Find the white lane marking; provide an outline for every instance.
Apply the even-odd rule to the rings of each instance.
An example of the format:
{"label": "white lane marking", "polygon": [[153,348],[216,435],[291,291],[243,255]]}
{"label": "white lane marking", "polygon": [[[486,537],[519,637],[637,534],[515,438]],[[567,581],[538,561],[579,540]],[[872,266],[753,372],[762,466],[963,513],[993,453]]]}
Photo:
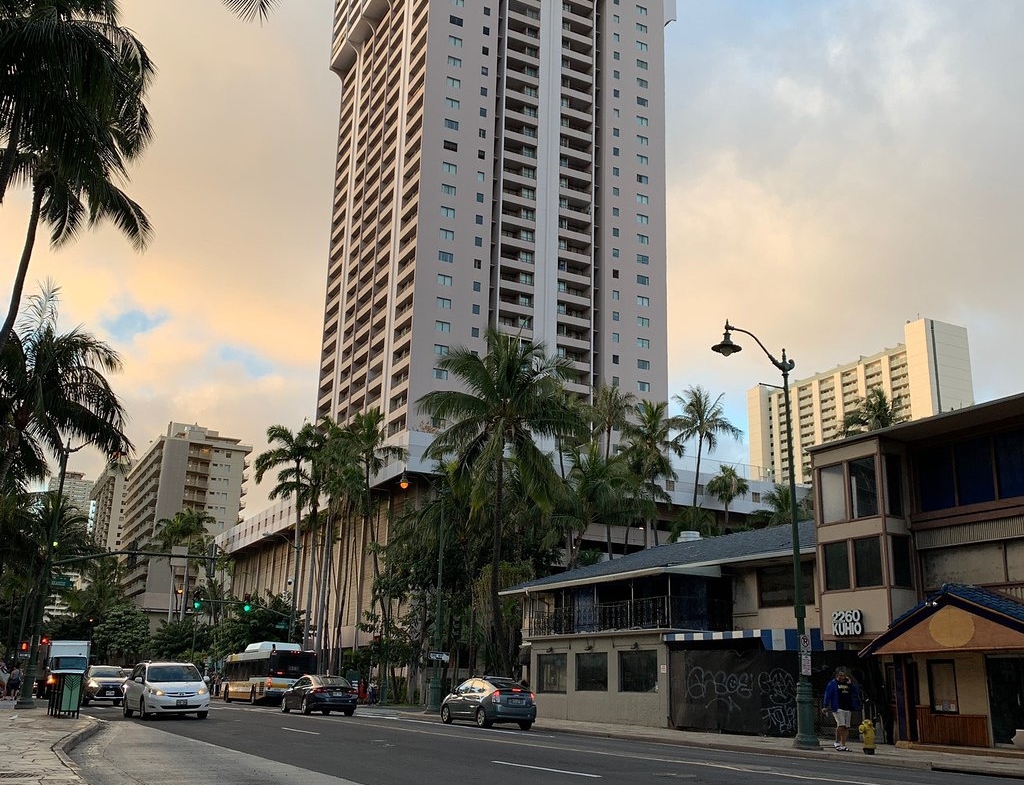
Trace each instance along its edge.
{"label": "white lane marking", "polygon": [[282,730],[299,733],[311,735],[322,735],[318,732],[308,731],[304,730],[296,729],[282,726]]}
{"label": "white lane marking", "polygon": [[568,775],[592,778],[602,778],[601,775],[543,767],[520,764],[502,761],[490,761],[494,764],[528,769]]}

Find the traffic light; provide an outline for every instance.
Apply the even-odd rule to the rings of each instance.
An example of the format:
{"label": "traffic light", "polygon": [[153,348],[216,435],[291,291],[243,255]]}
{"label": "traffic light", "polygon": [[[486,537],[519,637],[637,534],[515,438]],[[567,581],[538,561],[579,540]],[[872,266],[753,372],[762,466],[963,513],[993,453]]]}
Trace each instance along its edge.
{"label": "traffic light", "polygon": [[200,589],[196,589],[193,594],[193,606],[194,610],[198,611],[202,609],[203,602],[204,600],[203,593]]}
{"label": "traffic light", "polygon": [[19,645],[19,652],[24,653],[29,653],[30,645],[28,641],[21,641]]}
{"label": "traffic light", "polygon": [[243,612],[247,613],[251,612],[252,608],[251,594],[246,592],[243,596],[243,601],[242,608]]}
{"label": "traffic light", "polygon": [[45,635],[41,637],[40,642],[41,645],[49,645],[50,641],[50,638]]}

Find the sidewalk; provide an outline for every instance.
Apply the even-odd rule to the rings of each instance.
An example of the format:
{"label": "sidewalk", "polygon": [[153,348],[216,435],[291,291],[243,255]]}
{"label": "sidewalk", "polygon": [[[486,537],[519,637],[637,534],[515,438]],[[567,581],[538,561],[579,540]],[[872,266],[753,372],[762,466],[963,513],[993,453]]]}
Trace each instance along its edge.
{"label": "sidewalk", "polygon": [[[880,744],[874,756],[863,755],[858,744],[848,754],[833,751],[830,740],[823,740],[822,751],[793,749],[792,739],[742,736],[539,718],[534,727],[536,732],[547,733],[561,732],[622,739],[632,739],[697,748],[717,749],[806,758],[842,755],[851,765],[870,764],[907,768],[1024,779],[1024,752],[1002,749],[969,750],[965,748],[929,747],[905,748]],[[16,712],[10,702],[0,704],[0,735],[5,745],[5,753],[0,764],[0,779],[13,785],[81,785],[83,781],[66,752],[98,730],[99,723],[87,717],[76,719],[47,716],[44,702],[36,700],[36,709]],[[407,713],[423,716],[422,707],[374,707],[374,713]]]}

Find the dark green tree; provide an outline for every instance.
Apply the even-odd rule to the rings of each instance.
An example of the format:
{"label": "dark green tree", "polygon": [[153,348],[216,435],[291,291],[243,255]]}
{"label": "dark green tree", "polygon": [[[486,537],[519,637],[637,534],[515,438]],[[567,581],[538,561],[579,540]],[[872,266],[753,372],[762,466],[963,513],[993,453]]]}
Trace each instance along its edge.
{"label": "dark green tree", "polygon": [[98,661],[106,663],[119,663],[125,666],[131,666],[140,659],[149,649],[150,634],[148,617],[140,608],[128,602],[123,602],[108,609],[103,618],[95,625],[93,638],[94,644],[94,654]]}
{"label": "dark green tree", "polygon": [[722,464],[718,473],[707,484],[706,488],[707,492],[722,502],[724,509],[724,518],[723,529],[729,529],[729,512],[730,506],[735,499],[745,495],[749,490],[749,484],[747,480],[739,475],[734,467]]}
{"label": "dark green tree", "polygon": [[841,433],[843,437],[881,429],[907,420],[903,410],[902,396],[896,396],[890,401],[882,387],[876,386],[868,390],[865,397],[858,398],[851,411],[845,413]]}
{"label": "dark green tree", "polygon": [[632,471],[645,482],[647,526],[652,530],[655,547],[659,544],[657,513],[657,502],[671,500],[666,491],[657,481],[661,478],[675,479],[676,475],[671,465],[671,456],[682,457],[685,451],[679,434],[672,435],[672,431],[680,428],[678,418],[668,416],[668,402],[654,402],[643,400],[635,406],[633,420],[625,426],[624,434],[627,439],[625,451],[627,461]]}

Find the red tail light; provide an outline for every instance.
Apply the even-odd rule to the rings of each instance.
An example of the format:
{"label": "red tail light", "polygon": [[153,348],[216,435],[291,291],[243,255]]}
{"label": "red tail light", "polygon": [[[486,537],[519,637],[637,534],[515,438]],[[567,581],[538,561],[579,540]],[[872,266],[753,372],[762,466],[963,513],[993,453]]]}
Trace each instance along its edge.
{"label": "red tail light", "polygon": [[316,687],[311,690],[311,693],[315,694],[319,694],[329,692],[328,688],[322,687]]}

